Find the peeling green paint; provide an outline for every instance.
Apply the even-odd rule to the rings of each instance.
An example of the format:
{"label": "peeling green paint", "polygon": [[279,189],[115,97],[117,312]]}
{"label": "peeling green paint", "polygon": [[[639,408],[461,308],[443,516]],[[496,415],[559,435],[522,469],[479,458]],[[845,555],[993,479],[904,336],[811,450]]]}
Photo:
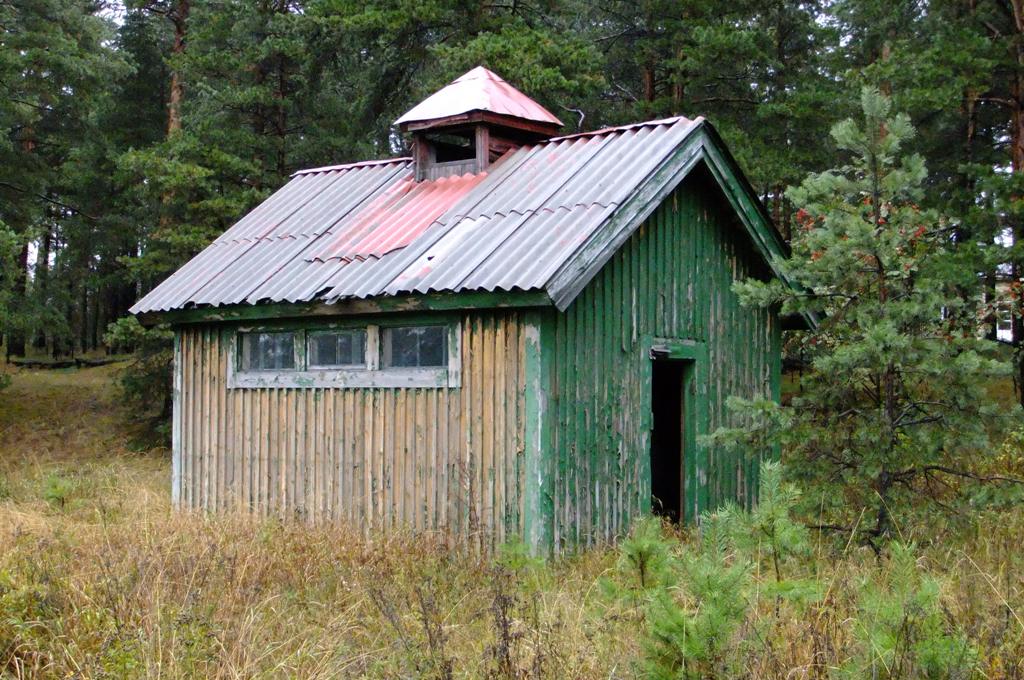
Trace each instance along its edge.
{"label": "peeling green paint", "polygon": [[535,553],[548,553],[553,546],[551,531],[553,514],[551,418],[549,414],[553,399],[552,365],[553,353],[544,349],[553,345],[554,312],[531,311],[524,314],[525,327],[524,360],[525,392],[524,437],[525,445],[524,514],[524,539]]}
{"label": "peeling green paint", "polygon": [[553,406],[544,413],[552,430],[553,508],[551,535],[557,550],[610,542],[627,531],[633,518],[650,512],[651,346],[663,346],[672,358],[686,360],[687,418],[685,516],[687,520],[730,499],[750,504],[756,484],[756,463],[699,445],[699,436],[733,420],[724,407],[727,396],[778,396],[779,320],[775,312],[742,307],[730,286],[738,277],[772,275],[709,171],[696,169],[646,221],[584,289],[567,310],[554,316],[553,343],[544,345],[544,353],[552,355],[555,385]]}

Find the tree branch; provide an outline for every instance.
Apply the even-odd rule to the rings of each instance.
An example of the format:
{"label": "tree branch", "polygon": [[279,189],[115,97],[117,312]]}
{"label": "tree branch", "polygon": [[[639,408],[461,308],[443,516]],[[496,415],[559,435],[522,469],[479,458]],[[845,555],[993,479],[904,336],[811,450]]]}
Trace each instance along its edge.
{"label": "tree branch", "polygon": [[920,474],[925,474],[929,472],[940,472],[951,475],[983,482],[1003,482],[1024,485],[1024,479],[1009,477],[998,475],[980,475],[964,470],[960,470],[940,465],[930,465],[920,468],[909,468],[897,474],[902,477],[911,477]]}
{"label": "tree branch", "polygon": [[87,213],[77,208],[42,194],[37,193],[10,183],[5,181],[0,181],[0,186],[25,194],[30,195],[71,212],[82,216],[91,221],[98,221],[98,218]]}

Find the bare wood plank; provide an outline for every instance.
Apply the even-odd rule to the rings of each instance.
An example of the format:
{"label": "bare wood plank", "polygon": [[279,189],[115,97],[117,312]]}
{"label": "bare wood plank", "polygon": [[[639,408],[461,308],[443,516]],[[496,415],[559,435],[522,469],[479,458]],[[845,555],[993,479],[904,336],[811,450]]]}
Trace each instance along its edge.
{"label": "bare wood plank", "polygon": [[429,527],[428,516],[430,505],[428,501],[428,482],[426,476],[430,458],[430,452],[426,445],[427,439],[425,428],[432,427],[427,418],[428,402],[436,390],[417,390],[415,421],[412,436],[412,442],[413,453],[412,460],[415,485],[412,496],[414,505],[413,509],[416,529],[422,530]]}
{"label": "bare wood plank", "polygon": [[493,451],[492,478],[493,493],[492,530],[495,542],[502,543],[505,539],[505,505],[507,476],[506,461],[506,416],[511,398],[506,381],[508,357],[506,350],[506,339],[508,315],[496,313],[493,344],[494,369],[492,393],[492,419],[493,425],[491,438]]}

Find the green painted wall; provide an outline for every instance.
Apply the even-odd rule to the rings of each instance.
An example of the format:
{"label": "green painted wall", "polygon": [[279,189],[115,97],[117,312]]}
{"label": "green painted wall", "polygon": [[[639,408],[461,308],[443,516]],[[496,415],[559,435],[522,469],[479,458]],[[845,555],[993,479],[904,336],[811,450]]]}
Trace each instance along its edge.
{"label": "green painted wall", "polygon": [[[650,347],[656,338],[675,339],[697,359],[692,398],[699,430],[709,431],[732,420],[724,407],[727,396],[778,395],[780,364],[780,324],[776,313],[741,307],[731,288],[732,281],[749,276],[767,276],[767,269],[705,168],[694,170],[601,271],[564,313],[548,313],[545,323],[550,326],[544,348],[550,359],[548,379],[554,398],[548,402],[540,429],[549,452],[543,487],[535,491],[538,514],[533,520],[548,525],[534,531],[534,536],[550,540],[561,550],[613,540],[627,531],[632,517],[650,512]],[[754,456],[740,458],[700,447],[687,462],[688,516],[733,499],[749,504],[756,488],[757,461]]]}

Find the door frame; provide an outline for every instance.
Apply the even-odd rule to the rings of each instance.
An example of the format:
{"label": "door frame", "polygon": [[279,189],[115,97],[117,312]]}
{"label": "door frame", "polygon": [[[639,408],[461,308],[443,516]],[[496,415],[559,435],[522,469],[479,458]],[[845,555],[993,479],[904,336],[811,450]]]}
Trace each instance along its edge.
{"label": "door frame", "polygon": [[709,371],[708,349],[705,343],[693,339],[644,336],[643,345],[646,349],[643,364],[644,379],[643,406],[644,430],[646,434],[646,450],[642,461],[644,490],[641,499],[642,508],[646,514],[651,514],[651,458],[653,418],[652,396],[653,362],[659,360],[680,360],[685,362],[683,377],[683,410],[684,428],[682,469],[684,477],[681,521],[685,524],[695,522],[707,507],[708,501],[707,479],[710,464],[709,453],[701,438],[706,435],[709,422],[709,401],[708,397]]}

